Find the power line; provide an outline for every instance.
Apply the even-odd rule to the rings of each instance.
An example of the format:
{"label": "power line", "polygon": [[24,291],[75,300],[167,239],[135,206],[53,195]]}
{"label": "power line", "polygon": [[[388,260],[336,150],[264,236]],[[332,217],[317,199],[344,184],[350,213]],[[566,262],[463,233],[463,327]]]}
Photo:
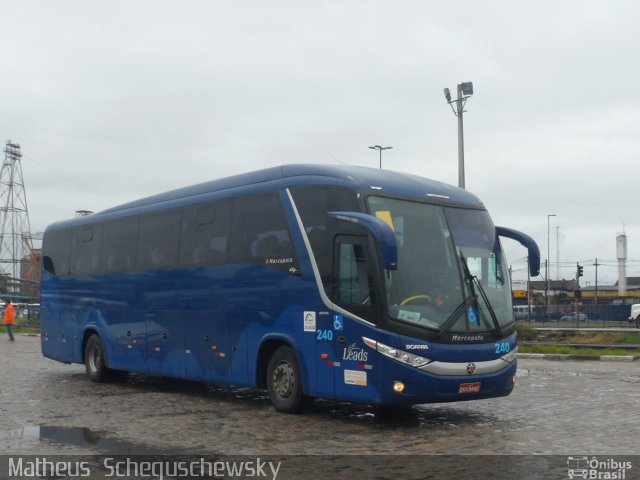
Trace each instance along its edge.
{"label": "power line", "polygon": [[30,160],[32,160],[43,168],[84,190],[99,196],[108,201],[112,201],[115,200],[106,193],[101,191],[97,188],[95,186],[89,185],[86,179],[82,179],[63,169],[51,167],[51,166],[35,158],[30,157]]}

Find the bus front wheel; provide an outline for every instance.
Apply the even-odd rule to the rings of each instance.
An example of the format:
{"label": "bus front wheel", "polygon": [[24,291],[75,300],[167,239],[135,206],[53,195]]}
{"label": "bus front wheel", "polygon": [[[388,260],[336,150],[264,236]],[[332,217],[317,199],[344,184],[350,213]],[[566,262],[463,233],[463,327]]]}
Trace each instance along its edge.
{"label": "bus front wheel", "polygon": [[294,413],[299,411],[303,404],[304,398],[299,365],[295,354],[291,348],[287,346],[281,346],[274,352],[269,361],[267,372],[267,390],[272,403],[277,411],[288,413]]}
{"label": "bus front wheel", "polygon": [[109,369],[105,364],[104,351],[100,337],[96,334],[94,334],[89,337],[85,346],[85,368],[88,379],[93,382],[98,383],[116,379],[121,376],[124,376],[125,372],[119,372]]}

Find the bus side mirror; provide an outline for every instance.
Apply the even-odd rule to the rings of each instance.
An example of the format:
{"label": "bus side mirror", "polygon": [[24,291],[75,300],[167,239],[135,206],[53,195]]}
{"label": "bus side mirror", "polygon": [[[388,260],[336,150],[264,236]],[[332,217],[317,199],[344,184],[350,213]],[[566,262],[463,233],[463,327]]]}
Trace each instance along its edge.
{"label": "bus side mirror", "polygon": [[327,215],[331,218],[338,220],[360,225],[368,230],[375,238],[380,251],[380,255],[384,268],[388,270],[396,270],[398,266],[397,261],[397,243],[394,232],[388,223],[372,215],[359,212],[328,212]]}
{"label": "bus side mirror", "polygon": [[501,237],[509,238],[515,240],[524,246],[528,251],[528,256],[530,275],[535,277],[539,275],[540,271],[540,251],[538,245],[532,237],[519,231],[503,227],[496,227],[496,234]]}

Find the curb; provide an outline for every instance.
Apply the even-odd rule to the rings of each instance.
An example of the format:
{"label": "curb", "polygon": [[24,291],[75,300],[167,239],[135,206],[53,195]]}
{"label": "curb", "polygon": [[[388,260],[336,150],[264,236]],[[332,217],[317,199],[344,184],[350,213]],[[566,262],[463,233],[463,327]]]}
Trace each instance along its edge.
{"label": "curb", "polygon": [[602,355],[603,356],[593,355],[562,354],[552,354],[530,353],[518,353],[518,359],[537,359],[560,360],[596,360],[601,361],[624,362],[632,362],[639,358],[638,357],[630,356]]}

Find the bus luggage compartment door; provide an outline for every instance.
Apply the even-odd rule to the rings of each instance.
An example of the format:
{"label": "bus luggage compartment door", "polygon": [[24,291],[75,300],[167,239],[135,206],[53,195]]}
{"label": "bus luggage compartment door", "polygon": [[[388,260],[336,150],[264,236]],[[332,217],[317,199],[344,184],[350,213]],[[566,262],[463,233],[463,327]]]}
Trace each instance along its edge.
{"label": "bus luggage compartment door", "polygon": [[184,325],[181,311],[153,311],[145,313],[145,319],[147,334],[147,365],[149,373],[159,375],[178,378],[184,378],[186,373],[185,350],[184,340],[185,336]]}

